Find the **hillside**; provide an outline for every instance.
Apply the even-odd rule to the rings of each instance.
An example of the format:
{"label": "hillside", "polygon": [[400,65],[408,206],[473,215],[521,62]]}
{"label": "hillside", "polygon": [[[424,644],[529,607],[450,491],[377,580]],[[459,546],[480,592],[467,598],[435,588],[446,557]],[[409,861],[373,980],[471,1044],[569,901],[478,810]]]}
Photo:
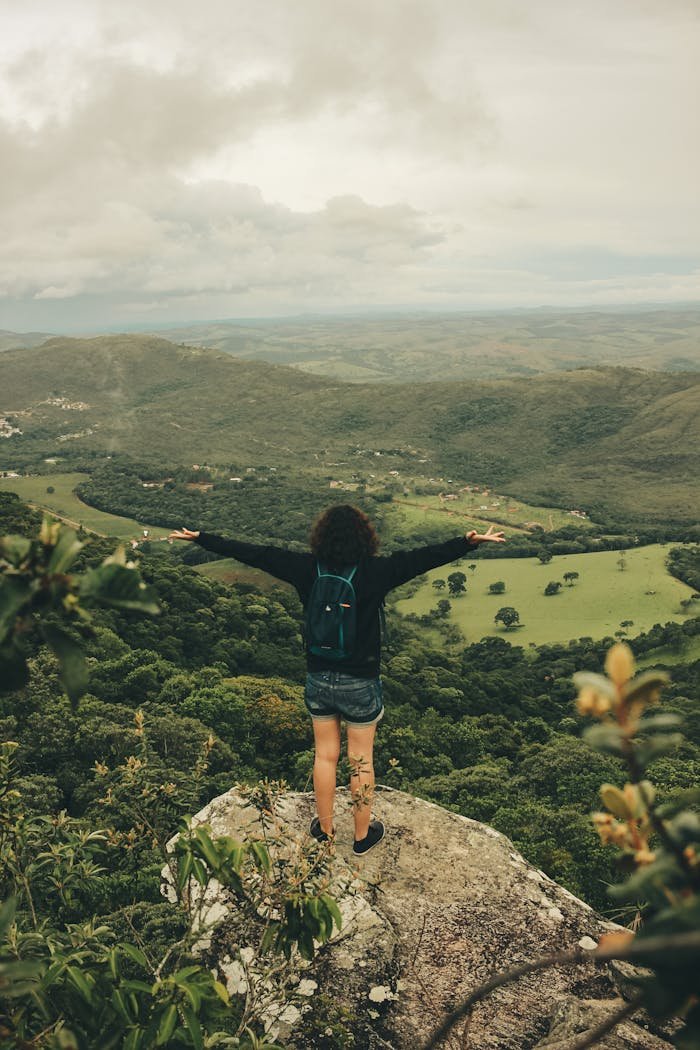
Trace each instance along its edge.
{"label": "hillside", "polygon": [[11,331],[0,329],[0,352],[15,349],[38,346],[51,337],[46,333],[36,332],[30,332],[18,333]]}
{"label": "hillside", "polygon": [[177,346],[155,337],[113,336],[88,340],[52,339],[40,347],[5,352],[0,412],[13,432],[3,446],[5,466],[19,466],[38,457],[115,450],[172,463],[253,463],[309,469],[328,475],[373,472],[378,462],[411,477],[433,474],[490,484],[535,503],[567,504],[615,516],[696,522],[700,508],[694,480],[700,472],[700,375],[692,373],[653,373],[621,368],[593,368],[514,379],[414,384],[348,384],[304,374],[297,369],[235,359],[223,353]]}
{"label": "hillside", "polygon": [[526,376],[587,366],[622,366],[667,371],[700,370],[700,309],[667,307],[651,310],[515,311],[497,314],[449,313],[363,317],[287,319],[193,324],[158,333],[175,342],[223,350],[236,356],[294,366],[321,376],[357,382],[425,381]]}

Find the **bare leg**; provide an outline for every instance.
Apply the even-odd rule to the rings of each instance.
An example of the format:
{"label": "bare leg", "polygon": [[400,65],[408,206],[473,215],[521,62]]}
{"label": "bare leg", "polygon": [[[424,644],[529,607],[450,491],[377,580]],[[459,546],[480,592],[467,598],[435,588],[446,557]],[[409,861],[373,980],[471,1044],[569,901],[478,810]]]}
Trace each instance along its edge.
{"label": "bare leg", "polygon": [[350,788],[353,799],[353,812],[356,840],[362,840],[367,836],[371,814],[371,809],[374,787],[373,746],[376,729],[376,724],[366,726],[347,726],[348,749],[348,758],[351,768]]}
{"label": "bare leg", "polygon": [[333,719],[322,720],[312,719],[315,743],[315,755],[313,773],[313,779],[317,811],[321,828],[327,835],[333,831],[333,814],[336,786],[336,770],[340,752],[340,716]]}

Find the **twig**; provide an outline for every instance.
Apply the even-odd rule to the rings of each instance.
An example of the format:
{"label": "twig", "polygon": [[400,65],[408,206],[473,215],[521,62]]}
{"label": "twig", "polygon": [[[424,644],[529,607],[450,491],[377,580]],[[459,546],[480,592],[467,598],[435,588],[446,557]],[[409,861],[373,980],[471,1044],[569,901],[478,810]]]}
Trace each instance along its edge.
{"label": "twig", "polygon": [[597,1026],[586,1034],[582,1040],[572,1045],[570,1050],[586,1050],[614,1028],[622,1021],[636,1012],[643,1005],[644,995],[640,994],[611,1015]]}
{"label": "twig", "polygon": [[552,954],[495,975],[478,987],[456,1008],[448,1015],[440,1026],[422,1046],[420,1050],[431,1050],[447,1034],[451,1027],[475,1005],[497,988],[518,980],[527,974],[562,965],[578,965],[586,961],[605,962],[613,959],[636,960],[645,963],[651,953],[676,949],[700,949],[700,932],[692,932],[669,937],[663,936],[642,939],[638,938],[624,948],[612,949],[599,948],[593,951],[588,951],[578,948],[572,951]]}
{"label": "twig", "polygon": [[427,912],[424,912],[422,925],[417,944],[411,960],[409,964],[409,968],[415,968],[417,957],[421,947],[427,921]]}

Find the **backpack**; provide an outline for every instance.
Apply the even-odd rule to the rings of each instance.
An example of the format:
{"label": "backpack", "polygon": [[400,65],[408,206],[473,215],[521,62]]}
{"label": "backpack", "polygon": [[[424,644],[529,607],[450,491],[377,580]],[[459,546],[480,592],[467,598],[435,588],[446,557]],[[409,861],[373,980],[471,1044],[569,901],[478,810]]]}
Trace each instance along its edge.
{"label": "backpack", "polygon": [[306,641],[309,651],[314,655],[340,661],[350,659],[355,648],[357,629],[356,595],[352,582],[357,570],[356,565],[339,573],[332,573],[317,563],[317,573],[306,608]]}

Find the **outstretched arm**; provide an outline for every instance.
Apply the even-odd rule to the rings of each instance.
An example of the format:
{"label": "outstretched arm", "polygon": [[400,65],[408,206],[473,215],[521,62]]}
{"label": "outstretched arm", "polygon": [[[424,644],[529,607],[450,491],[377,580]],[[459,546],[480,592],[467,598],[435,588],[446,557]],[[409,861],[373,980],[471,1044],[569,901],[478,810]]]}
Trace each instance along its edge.
{"label": "outstretched arm", "polygon": [[200,531],[193,531],[184,527],[179,530],[175,530],[169,534],[168,541],[170,542],[177,539],[191,541],[197,540],[200,535]]}
{"label": "outstretched arm", "polygon": [[215,553],[234,558],[242,563],[261,569],[278,578],[296,585],[305,564],[306,556],[279,547],[258,545],[221,537],[214,534],[184,528],[173,531],[169,536],[169,540],[183,540],[196,542],[204,548]]}
{"label": "outstretched arm", "polygon": [[484,534],[479,534],[474,530],[461,537],[439,544],[430,545],[406,551],[399,551],[387,558],[377,558],[377,565],[380,575],[380,584],[385,592],[399,586],[407,581],[432,569],[463,557],[482,542],[505,542],[503,534],[494,532],[492,527]]}
{"label": "outstretched arm", "polygon": [[505,537],[503,531],[494,531],[494,526],[490,526],[485,534],[478,534],[476,530],[472,530],[465,534],[465,538],[472,544],[478,544],[488,542],[505,543]]}

